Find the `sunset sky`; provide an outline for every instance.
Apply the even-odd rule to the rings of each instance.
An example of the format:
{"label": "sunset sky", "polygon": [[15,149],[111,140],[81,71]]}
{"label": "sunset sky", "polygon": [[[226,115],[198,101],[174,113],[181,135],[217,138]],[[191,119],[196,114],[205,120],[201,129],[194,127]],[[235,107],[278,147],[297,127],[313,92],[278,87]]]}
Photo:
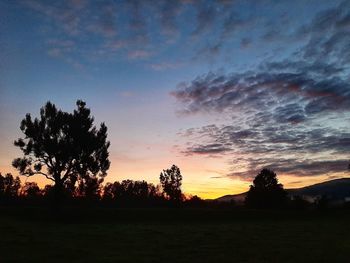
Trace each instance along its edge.
{"label": "sunset sky", "polygon": [[[76,99],[83,99],[91,110],[97,124],[104,121],[108,127],[111,167],[105,181],[132,179],[158,183],[160,172],[174,164],[179,166],[184,177],[183,188],[185,192],[209,198],[246,191],[253,177],[264,167],[273,168],[286,188],[299,187],[313,183],[350,175],[347,170],[350,149],[350,1],[308,0],[283,1],[263,0],[259,1],[221,0],[212,1],[178,0],[109,1],[75,0],[56,1],[14,0],[1,0],[0,6],[0,172],[18,174],[11,166],[12,160],[22,154],[12,143],[22,135],[18,125],[27,112],[37,117],[40,108],[49,100],[64,110],[73,111]],[[44,178],[35,177],[28,179],[44,184]]]}

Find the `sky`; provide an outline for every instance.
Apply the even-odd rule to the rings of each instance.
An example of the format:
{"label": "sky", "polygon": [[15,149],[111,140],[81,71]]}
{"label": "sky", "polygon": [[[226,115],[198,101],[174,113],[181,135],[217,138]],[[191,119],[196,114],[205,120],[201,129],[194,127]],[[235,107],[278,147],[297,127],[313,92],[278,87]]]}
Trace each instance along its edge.
{"label": "sky", "polygon": [[[183,191],[206,199],[246,191],[255,175],[264,167],[273,169],[286,188],[294,188],[350,175],[347,170],[350,154],[350,1],[299,0],[287,1],[259,0],[255,1],[233,0],[198,1],[192,0],[134,0],[122,1],[62,0],[58,1],[20,0],[0,0],[0,172],[18,174],[11,166],[12,159],[21,156],[20,150],[13,146],[13,141],[22,136],[19,126],[26,113],[38,117],[40,108],[49,100],[65,111],[73,111],[77,99],[85,100],[97,124],[105,122],[108,128],[111,166],[105,181],[129,179],[158,183],[160,172],[174,164],[179,166],[183,175]],[[26,180],[46,184],[44,178],[35,176]]]}

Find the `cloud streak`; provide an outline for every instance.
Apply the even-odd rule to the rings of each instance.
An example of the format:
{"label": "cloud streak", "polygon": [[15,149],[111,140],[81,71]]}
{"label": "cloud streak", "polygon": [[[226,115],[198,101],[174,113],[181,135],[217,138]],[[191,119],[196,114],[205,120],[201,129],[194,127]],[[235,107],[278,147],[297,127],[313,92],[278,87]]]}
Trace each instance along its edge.
{"label": "cloud streak", "polygon": [[[21,8],[29,12],[34,12],[38,17],[42,26],[38,29],[46,32],[49,39],[60,34],[62,41],[73,41],[78,48],[73,52],[67,52],[63,54],[71,59],[78,57],[83,63],[89,60],[86,56],[100,57],[104,59],[107,55],[116,59],[129,58],[128,54],[134,50],[151,49],[152,55],[158,55],[165,50],[170,50],[175,47],[181,48],[178,52],[182,51],[184,56],[189,53],[186,57],[187,60],[208,61],[221,57],[227,52],[231,51],[235,41],[240,48],[245,49],[250,48],[254,42],[253,38],[244,33],[259,28],[259,30],[267,30],[260,26],[265,19],[260,17],[254,11],[265,7],[261,2],[254,2],[247,4],[243,1],[194,1],[176,0],[172,1],[160,0],[153,1],[149,0],[117,1],[65,0],[53,3],[41,0],[18,1]],[[124,43],[118,53],[113,43]],[[342,25],[346,25],[346,18],[337,22]],[[58,48],[52,42],[48,49]],[[95,49],[99,52],[90,52]]]}
{"label": "cloud streak", "polygon": [[[277,60],[273,55],[261,62],[255,67],[248,70],[229,73],[218,73],[212,72],[196,77],[192,81],[180,83],[171,94],[183,106],[179,112],[188,116],[196,114],[211,114],[217,116],[225,116],[232,121],[226,125],[210,125],[185,131],[182,135],[189,139],[189,144],[183,151],[186,155],[232,156],[230,161],[231,171],[228,176],[251,179],[261,167],[269,167],[283,174],[298,176],[317,176],[346,171],[350,152],[350,99],[349,68],[350,64],[348,48],[350,44],[349,31],[350,6],[346,1],[337,6],[317,13],[310,23],[300,27],[287,37],[302,40],[302,44],[297,45],[284,59]],[[270,41],[286,37],[273,34],[274,38],[264,39]]]}

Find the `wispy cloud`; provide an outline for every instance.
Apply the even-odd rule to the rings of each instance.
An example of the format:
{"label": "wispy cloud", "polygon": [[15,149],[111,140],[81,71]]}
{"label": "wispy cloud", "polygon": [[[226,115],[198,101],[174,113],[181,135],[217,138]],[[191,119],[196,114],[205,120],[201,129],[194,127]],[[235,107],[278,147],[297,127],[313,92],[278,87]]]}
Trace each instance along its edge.
{"label": "wispy cloud", "polygon": [[[160,54],[160,51],[177,46],[179,52],[188,53],[182,60],[195,58],[199,61],[211,61],[217,57],[223,56],[232,50],[232,43],[238,35],[241,40],[241,48],[248,48],[254,39],[246,37],[243,33],[254,29],[257,24],[257,15],[250,11],[242,15],[240,1],[185,1],[181,0],[167,1],[134,0],[130,1],[91,1],[65,0],[53,3],[41,0],[29,0],[18,2],[27,10],[36,12],[43,26],[45,25],[48,40],[54,35],[74,42],[79,47],[74,53],[66,54],[71,59],[78,59],[81,64],[92,60],[83,56],[98,56],[98,54],[109,54],[117,59],[129,58],[136,59],[142,59],[146,57],[145,52],[139,52],[133,51],[147,48],[154,55]],[[246,10],[253,10],[258,9],[259,3],[249,3],[253,7]],[[103,50],[103,52],[91,52],[91,50]],[[347,22],[342,20],[338,22],[344,24]],[[115,53],[122,48],[123,52]]]}
{"label": "wispy cloud", "polygon": [[[183,82],[171,93],[183,106],[179,111],[185,115],[202,114],[202,113],[223,116],[232,121],[226,125],[211,125],[187,130],[182,134],[190,140],[182,151],[187,155],[218,155],[223,157],[232,156],[231,166],[232,170],[228,175],[251,179],[261,167],[270,167],[282,173],[297,176],[315,176],[346,171],[350,149],[350,99],[349,70],[350,62],[347,48],[350,44],[348,21],[350,10],[348,3],[344,2],[336,7],[317,13],[310,23],[302,26],[289,36],[294,39],[304,39],[289,56],[281,60],[276,60],[273,56],[248,70],[224,74],[211,72],[197,77],[190,82]],[[275,38],[286,37],[271,33]],[[269,42],[275,39],[265,37]]]}
{"label": "wispy cloud", "polygon": [[175,69],[180,67],[184,64],[182,63],[177,63],[165,62],[162,62],[158,63],[154,63],[150,64],[150,66],[153,70],[158,71],[162,71],[170,69]]}
{"label": "wispy cloud", "polygon": [[128,52],[128,58],[131,59],[143,59],[147,58],[151,56],[151,52],[144,50],[132,50]]}

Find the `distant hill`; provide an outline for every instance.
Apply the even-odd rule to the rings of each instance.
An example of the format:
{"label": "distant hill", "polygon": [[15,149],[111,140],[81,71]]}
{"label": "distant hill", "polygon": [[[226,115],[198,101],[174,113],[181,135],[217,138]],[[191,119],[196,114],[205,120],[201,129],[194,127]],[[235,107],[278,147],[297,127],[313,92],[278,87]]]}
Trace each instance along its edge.
{"label": "distant hill", "polygon": [[347,197],[350,197],[350,178],[343,178],[341,179],[337,179],[304,187],[295,189],[289,189],[287,190],[290,195],[296,195],[313,197],[325,195],[333,199],[343,199]]}
{"label": "distant hill", "polygon": [[215,201],[224,202],[229,202],[233,201],[238,204],[241,203],[243,203],[247,194],[247,192],[244,192],[244,193],[233,195],[227,195],[220,197],[216,199],[215,200]]}
{"label": "distant hill", "polygon": [[[324,195],[332,199],[338,199],[336,200],[347,198],[345,197],[350,197],[350,178],[341,178],[320,183],[300,188],[290,189],[286,189],[289,195],[293,196],[297,195],[307,197],[312,199]],[[233,201],[238,204],[242,204],[248,192],[232,195],[226,195],[215,199],[215,201],[224,202],[229,202]]]}

